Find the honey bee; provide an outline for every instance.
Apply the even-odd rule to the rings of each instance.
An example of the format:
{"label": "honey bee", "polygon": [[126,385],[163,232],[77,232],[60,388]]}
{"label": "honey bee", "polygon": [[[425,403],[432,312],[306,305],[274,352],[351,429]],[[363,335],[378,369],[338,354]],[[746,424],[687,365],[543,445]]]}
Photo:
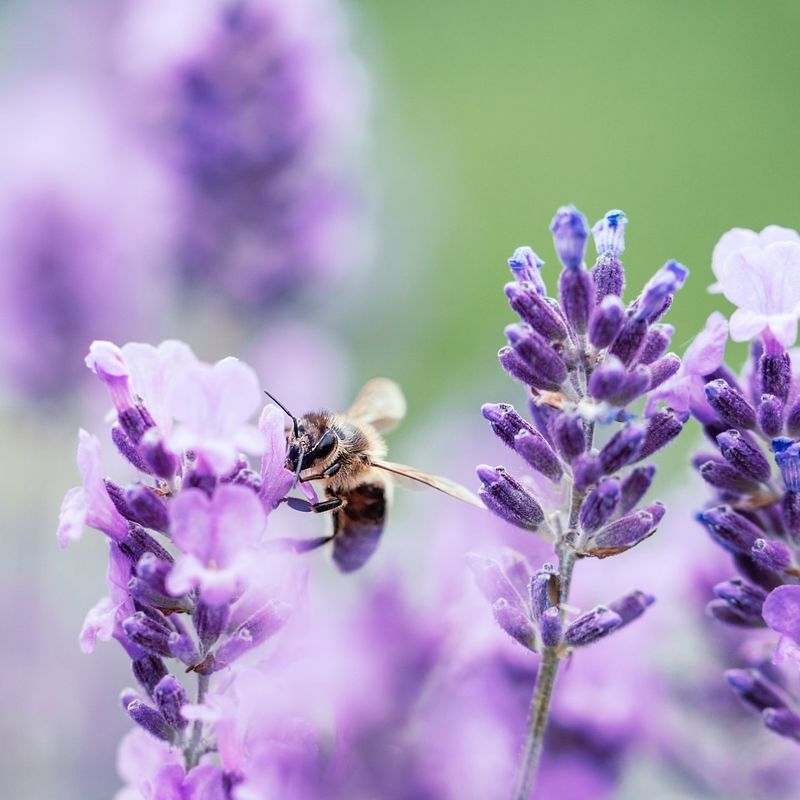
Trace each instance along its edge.
{"label": "honey bee", "polygon": [[287,432],[287,469],[294,472],[298,482],[323,481],[326,499],[313,503],[302,498],[288,498],[286,502],[296,510],[333,513],[333,531],[330,535],[301,544],[294,549],[307,550],[333,541],[333,561],[342,572],[352,572],[363,566],[376,549],[385,526],[393,482],[411,488],[430,487],[483,509],[480,499],[467,489],[445,478],[433,475],[409,466],[386,460],[387,448],[382,435],[395,428],[405,415],[406,403],[400,387],[388,378],[377,378],[366,383],[347,412],[339,414],[324,410],[309,412],[297,418],[269,393],[265,392],[292,420],[292,427]]}

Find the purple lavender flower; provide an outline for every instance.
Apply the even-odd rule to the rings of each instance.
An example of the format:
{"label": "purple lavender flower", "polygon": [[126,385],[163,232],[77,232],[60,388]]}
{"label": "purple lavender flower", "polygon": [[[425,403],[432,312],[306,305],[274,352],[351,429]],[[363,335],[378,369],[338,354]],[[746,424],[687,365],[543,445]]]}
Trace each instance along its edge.
{"label": "purple lavender flower", "polygon": [[[159,270],[162,249],[167,237],[166,190],[162,174],[143,149],[120,124],[118,110],[85,82],[82,91],[68,82],[52,78],[15,85],[16,98],[2,97],[4,116],[9,122],[0,135],[0,261],[3,265],[0,298],[0,367],[3,384],[29,399],[54,400],[74,388],[83,375],[79,360],[92,340],[100,335],[133,337],[157,330],[171,282]],[[158,281],[159,292],[150,289]]]}
{"label": "purple lavender flower", "polygon": [[[652,480],[653,467],[632,466],[668,444],[682,430],[687,414],[650,409],[644,423],[633,423],[631,405],[657,386],[669,384],[682,370],[678,356],[664,353],[669,337],[660,321],[689,272],[677,262],[669,261],[626,308],[623,303],[624,271],[619,257],[623,250],[624,213],[611,211],[593,228],[599,256],[591,272],[582,261],[588,232],[584,217],[572,206],[559,209],[551,226],[556,250],[564,268],[559,278],[558,300],[548,297],[541,270],[542,263],[529,248],[519,248],[509,263],[516,280],[505,288],[512,308],[523,320],[504,329],[510,345],[499,352],[500,363],[513,378],[526,384],[531,394],[532,426],[508,404],[485,405],[482,410],[498,437],[540,474],[554,481],[567,479],[572,491],[562,506],[545,515],[544,504],[504,468],[478,467],[482,496],[489,510],[518,527],[540,533],[553,543],[559,573],[552,574],[547,568],[526,576],[530,593],[512,588],[521,578],[503,572],[502,566],[471,559],[478,581],[501,628],[528,649],[542,653],[525,751],[515,796],[522,800],[530,795],[559,661],[574,649],[586,647],[640,616],[653,598],[637,591],[607,606],[599,606],[569,623],[567,605],[573,568],[577,558],[604,558],[626,551],[652,535],[665,513],[660,502],[637,508]],[[594,440],[599,427],[618,421],[627,423],[596,449]]]}
{"label": "purple lavender flower", "polygon": [[[269,547],[265,531],[268,516],[291,486],[293,476],[285,469],[286,447],[282,413],[270,405],[264,409],[258,429],[249,422],[262,400],[258,383],[251,369],[235,359],[225,359],[212,366],[198,361],[185,344],[166,342],[157,347],[133,344],[119,348],[109,342],[94,342],[85,362],[107,387],[116,413],[110,436],[138,478],[125,488],[103,477],[99,441],[81,430],[77,459],[84,483],[67,494],[61,512],[57,539],[62,547],[81,537],[85,524],[103,532],[109,541],[108,595],[88,613],[80,638],[82,650],[91,651],[97,640],[117,639],[131,659],[133,673],[143,691],[124,690],[122,706],[139,728],[121,747],[120,762],[124,778],[151,797],[230,798],[231,788],[244,777],[224,756],[221,766],[209,764],[206,755],[222,747],[219,729],[216,744],[210,741],[209,719],[195,713],[179,676],[189,672],[197,676],[197,703],[202,704],[209,688],[225,695],[226,683],[217,677],[260,649],[286,624],[299,585],[295,565]],[[245,453],[262,454],[260,473],[252,469]],[[178,662],[170,673],[170,659]]]}
{"label": "purple lavender flower", "polygon": [[189,284],[204,286],[236,307],[257,311],[338,276],[362,260],[363,239],[363,203],[358,197],[353,159],[362,138],[365,113],[365,83],[361,68],[350,51],[344,16],[336,0],[228,0],[198,3],[180,1],[167,5],[156,2],[137,3],[127,22],[125,50],[142,86],[142,101],[152,109],[154,138],[160,139],[167,168],[173,177],[177,199],[176,257]]}

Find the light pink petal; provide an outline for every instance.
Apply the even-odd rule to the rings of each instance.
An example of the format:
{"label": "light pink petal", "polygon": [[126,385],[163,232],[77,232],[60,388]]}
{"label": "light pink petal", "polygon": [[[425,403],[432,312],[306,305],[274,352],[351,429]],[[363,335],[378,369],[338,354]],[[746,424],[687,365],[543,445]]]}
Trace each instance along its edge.
{"label": "light pink petal", "polygon": [[263,409],[259,422],[259,428],[264,438],[265,446],[261,461],[261,472],[262,486],[260,494],[264,506],[268,511],[273,509],[281,498],[289,491],[294,477],[292,473],[285,469],[286,451],[287,447],[284,423],[284,413],[273,404],[269,404]]}
{"label": "light pink petal", "polygon": [[89,352],[85,358],[86,366],[100,377],[121,377],[129,375],[129,369],[122,351],[118,346],[109,341],[97,340],[91,343]]}
{"label": "light pink petal", "polygon": [[796,342],[797,338],[798,315],[792,314],[786,314],[769,317],[769,328],[775,337],[784,347],[789,348]]}
{"label": "light pink petal", "polygon": [[735,228],[723,234],[714,248],[712,255],[712,271],[719,281],[721,277],[721,272],[723,264],[731,254],[746,247],[758,246],[759,242],[759,236],[752,230],[740,228]]}
{"label": "light pink petal", "polygon": [[213,418],[210,395],[212,383],[211,377],[212,367],[201,362],[185,367],[175,375],[169,386],[167,406],[172,416],[183,424],[194,434],[207,431],[211,426]]}
{"label": "light pink petal", "polygon": [[800,234],[795,230],[775,225],[771,225],[764,228],[759,235],[759,239],[762,246],[765,246],[774,242],[795,242],[800,243]]}
{"label": "light pink petal", "polygon": [[730,324],[730,335],[732,340],[737,342],[748,341],[762,332],[768,325],[769,319],[765,315],[749,310],[741,309],[737,309],[731,317]]}
{"label": "light pink petal", "polygon": [[747,309],[764,313],[769,312],[770,267],[763,250],[753,247],[749,247],[730,254],[722,266],[719,275],[720,282],[725,298],[741,309]]}
{"label": "light pink petal", "polygon": [[265,443],[263,435],[255,426],[249,425],[242,425],[236,431],[232,438],[236,448],[240,451],[254,455],[261,455],[264,451],[265,447]]}
{"label": "light pink petal", "polygon": [[262,539],[266,523],[266,514],[257,496],[252,490],[237,485],[225,484],[217,488],[214,495],[214,504],[218,528],[216,539],[215,558],[219,566],[226,566],[243,550],[250,549]]}
{"label": "light pink petal", "polygon": [[192,769],[183,782],[181,794],[181,800],[230,800],[230,795],[224,786],[223,773],[220,767],[212,764],[202,764]]}
{"label": "light pink petal", "polygon": [[253,369],[233,357],[229,357],[218,362],[213,369],[214,379],[219,399],[219,409],[221,429],[233,431],[252,417],[260,405],[262,396],[257,376]]}
{"label": "light pink petal", "polygon": [[57,540],[61,549],[66,548],[71,541],[76,541],[81,538],[85,526],[87,510],[86,496],[83,487],[74,487],[67,492],[62,503],[59,515],[59,522],[57,532]]}
{"label": "light pink petal", "polygon": [[773,663],[780,665],[786,665],[796,670],[800,670],[800,646],[788,636],[781,636],[776,646],[773,657]]}
{"label": "light pink petal", "polygon": [[97,640],[107,641],[111,639],[114,629],[116,611],[118,606],[112,601],[110,597],[106,596],[99,601],[88,613],[84,621],[79,638],[80,650],[86,654],[94,652]]}
{"label": "light pink petal", "polygon": [[212,605],[221,605],[226,603],[241,590],[243,583],[242,574],[247,563],[241,565],[241,569],[237,569],[235,565],[230,568],[221,570],[213,569],[204,569],[199,578],[200,593],[203,600]]}
{"label": "light pink petal", "polygon": [[129,526],[116,509],[108,494],[103,480],[99,440],[81,428],[79,432],[79,441],[77,457],[77,464],[83,480],[86,506],[86,524],[102,531],[116,540],[125,537]]}
{"label": "light pink petal", "polygon": [[127,733],[120,743],[117,753],[117,770],[122,780],[129,784],[137,785],[139,781],[153,777],[165,766],[182,764],[182,755],[179,750],[152,736],[141,728],[137,727]]}
{"label": "light pink petal", "polygon": [[170,531],[173,542],[185,553],[189,553],[198,557],[202,563],[208,563],[213,556],[215,529],[216,522],[211,500],[202,490],[190,488],[180,492],[170,505]]}
{"label": "light pink petal", "polygon": [[697,335],[686,351],[683,358],[682,371],[696,375],[706,375],[717,369],[723,361],[728,334],[728,322],[720,312],[713,312],[708,318],[703,330]]}
{"label": "light pink petal", "polygon": [[166,579],[166,587],[172,595],[181,595],[200,585],[206,573],[206,569],[199,559],[192,555],[185,555],[178,558]]}
{"label": "light pink petal", "polygon": [[767,262],[769,271],[766,276],[769,304],[766,310],[771,313],[795,313],[796,308],[800,302],[800,242],[776,242],[764,248],[764,257]]}

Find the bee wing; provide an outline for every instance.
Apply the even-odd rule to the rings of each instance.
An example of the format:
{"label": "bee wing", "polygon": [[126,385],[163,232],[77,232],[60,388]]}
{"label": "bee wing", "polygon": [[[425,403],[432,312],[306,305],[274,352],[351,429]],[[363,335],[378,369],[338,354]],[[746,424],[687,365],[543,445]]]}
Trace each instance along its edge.
{"label": "bee wing", "polygon": [[380,432],[385,433],[395,428],[406,414],[406,402],[401,389],[394,381],[384,378],[375,378],[366,383],[357,396],[353,404],[346,414],[356,421],[369,424]]}
{"label": "bee wing", "polygon": [[483,509],[484,505],[474,493],[462,486],[446,478],[428,473],[410,466],[386,461],[373,461],[372,466],[377,469],[390,473],[394,482],[406,488],[417,489],[428,487],[436,489],[457,499]]}

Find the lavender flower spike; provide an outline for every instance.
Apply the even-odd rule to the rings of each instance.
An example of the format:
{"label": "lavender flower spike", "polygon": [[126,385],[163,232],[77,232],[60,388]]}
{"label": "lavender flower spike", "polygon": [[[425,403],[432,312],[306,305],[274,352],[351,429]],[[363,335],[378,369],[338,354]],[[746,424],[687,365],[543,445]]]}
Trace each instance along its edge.
{"label": "lavender flower spike", "polygon": [[[531,650],[533,637],[541,654],[515,800],[529,800],[540,755],[555,680],[562,659],[575,648],[583,648],[640,617],[654,599],[644,592],[630,592],[606,607],[598,607],[570,623],[567,618],[573,568],[579,558],[605,559],[623,553],[654,533],[666,511],[658,501],[641,505],[653,479],[653,466],[630,466],[671,443],[684,427],[687,408],[656,410],[648,400],[644,421],[636,421],[635,401],[656,386],[661,391],[683,380],[680,358],[666,352],[673,328],[660,322],[687,276],[687,270],[672,260],[648,282],[640,297],[627,305],[622,298],[625,280],[621,261],[627,220],[621,211],[609,212],[593,230],[599,256],[591,272],[584,265],[587,228],[584,216],[572,206],[559,208],[550,227],[563,269],[559,277],[558,298],[548,297],[542,275],[543,264],[528,247],[519,249],[509,263],[517,281],[505,287],[510,304],[521,320],[504,329],[510,343],[498,356],[507,373],[527,387],[531,424],[508,404],[487,404],[481,409],[496,435],[538,473],[565,489],[559,499],[535,473],[525,483],[499,467],[479,466],[480,494],[489,509],[514,526],[534,530],[546,528],[553,546],[553,560],[532,574],[527,594],[519,589],[527,569],[501,570],[497,565],[476,571],[477,582],[491,604],[496,622],[512,637]],[[704,351],[697,359],[698,382],[719,363],[705,370]],[[794,515],[800,538],[800,494]],[[595,444],[595,435],[602,430],[603,444]],[[748,546],[746,557],[756,566]]]}

